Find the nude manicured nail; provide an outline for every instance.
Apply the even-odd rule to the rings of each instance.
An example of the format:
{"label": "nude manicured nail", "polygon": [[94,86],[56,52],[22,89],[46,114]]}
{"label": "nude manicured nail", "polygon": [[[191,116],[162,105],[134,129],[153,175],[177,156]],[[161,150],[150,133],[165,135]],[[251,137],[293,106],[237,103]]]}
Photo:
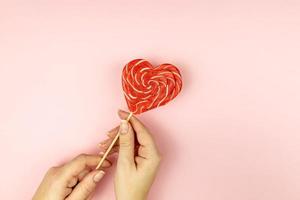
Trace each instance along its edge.
{"label": "nude manicured nail", "polygon": [[102,147],[102,144],[100,143],[96,145],[99,147]]}
{"label": "nude manicured nail", "polygon": [[105,173],[104,171],[99,171],[94,177],[94,179],[93,177],[94,182],[99,182],[101,180]]}
{"label": "nude manicured nail", "polygon": [[124,134],[122,135],[127,134],[128,130],[128,122],[125,120],[121,120],[120,130],[120,134]]}

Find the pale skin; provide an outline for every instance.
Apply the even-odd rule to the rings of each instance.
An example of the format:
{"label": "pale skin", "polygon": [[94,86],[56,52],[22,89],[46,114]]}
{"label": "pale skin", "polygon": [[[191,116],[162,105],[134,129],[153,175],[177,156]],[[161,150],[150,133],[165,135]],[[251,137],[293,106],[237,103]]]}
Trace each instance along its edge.
{"label": "pale skin", "polygon": [[[100,143],[102,151],[105,152],[116,134],[120,131],[119,142],[113,148],[110,154],[119,153],[118,157],[116,171],[114,177],[114,183],[115,195],[117,200],[143,200],[147,199],[149,191],[157,173],[161,158],[160,154],[158,150],[151,134],[141,121],[132,115],[128,123],[125,119],[128,117],[129,113],[120,110],[118,113],[121,119],[120,126],[113,129],[108,133],[108,139]],[[105,169],[111,166],[110,160],[105,160],[100,170],[94,170],[101,158],[101,155],[89,155],[83,154],[78,156],[69,162],[61,166],[50,168],[44,178],[42,182],[34,195],[33,200],[86,200],[91,199],[98,184],[105,174]]]}

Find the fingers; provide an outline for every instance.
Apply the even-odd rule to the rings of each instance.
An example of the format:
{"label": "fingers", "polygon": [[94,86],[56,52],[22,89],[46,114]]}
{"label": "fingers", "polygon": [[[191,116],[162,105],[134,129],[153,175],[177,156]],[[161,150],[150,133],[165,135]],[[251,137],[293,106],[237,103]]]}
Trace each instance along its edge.
{"label": "fingers", "polygon": [[[116,145],[112,147],[112,148],[108,154],[108,156],[109,156],[113,154],[118,152],[119,150],[119,145]],[[102,149],[104,150],[100,152],[99,155],[102,156],[104,155],[107,150],[107,148],[104,148],[106,149]]]}
{"label": "fingers", "polygon": [[119,152],[119,146],[114,146],[111,150],[109,154],[109,155]]}
{"label": "fingers", "polygon": [[72,188],[66,188],[64,192],[64,195],[63,196],[65,197],[69,195],[72,191]]}
{"label": "fingers", "polygon": [[86,175],[80,183],[74,188],[72,192],[66,199],[67,200],[77,200],[88,199],[94,191],[96,187],[98,182],[102,179],[105,173],[103,171],[95,170]]}
{"label": "fingers", "polygon": [[118,162],[120,162],[125,163],[130,165],[134,165],[134,133],[132,128],[130,124],[125,120],[121,120],[121,123],[119,131],[120,131],[119,142],[119,153]]}
{"label": "fingers", "polygon": [[110,138],[114,138],[117,134],[119,130],[119,126],[118,126],[114,128],[107,133],[107,136]]}
{"label": "fingers", "polygon": [[[74,177],[78,176],[81,172],[88,168],[92,168],[96,166],[99,162],[101,158],[100,156],[93,155],[81,154],[65,165],[64,164],[62,172],[64,178],[69,179],[70,177]],[[103,167],[110,167],[111,165],[111,163],[107,160],[105,160],[102,166]]]}
{"label": "fingers", "polygon": [[[108,139],[106,139],[102,141],[98,144],[100,149],[101,149],[101,152],[99,154],[100,156],[104,155],[104,154],[107,150],[113,141],[114,139],[117,135],[119,130],[119,126],[116,127],[108,132],[107,137],[108,135]],[[118,152],[119,148],[119,143],[117,139],[117,142],[116,142],[111,150],[108,155],[111,155],[117,152]]]}
{"label": "fingers", "polygon": [[[140,120],[139,120],[134,116],[133,115],[130,119],[130,123],[136,133],[137,140],[139,144],[147,149],[147,151],[145,152],[152,154],[157,154],[158,152],[154,141],[150,133],[149,132]],[[118,113],[121,119],[126,119],[129,114],[130,113],[121,110],[120,109]]]}
{"label": "fingers", "polygon": [[99,143],[99,147],[102,149],[107,149],[109,147],[113,140],[113,138],[109,138],[104,140]]}
{"label": "fingers", "polygon": [[[99,143],[101,144],[99,145],[102,150],[106,150],[111,144],[113,142],[114,138],[110,138],[106,139]],[[115,143],[114,146],[118,146],[118,143]]]}
{"label": "fingers", "polygon": [[91,170],[87,169],[83,170],[78,176],[78,181],[82,181],[83,179]]}
{"label": "fingers", "polygon": [[[118,126],[114,128],[107,133],[108,138],[102,141],[97,145],[104,151],[109,147],[111,143],[114,139],[118,133],[119,129],[119,126]],[[117,146],[118,145],[118,141],[117,144],[116,142],[114,146]]]}
{"label": "fingers", "polygon": [[70,188],[74,187],[77,183],[78,182],[78,178],[76,177],[72,177],[69,181],[67,187]]}

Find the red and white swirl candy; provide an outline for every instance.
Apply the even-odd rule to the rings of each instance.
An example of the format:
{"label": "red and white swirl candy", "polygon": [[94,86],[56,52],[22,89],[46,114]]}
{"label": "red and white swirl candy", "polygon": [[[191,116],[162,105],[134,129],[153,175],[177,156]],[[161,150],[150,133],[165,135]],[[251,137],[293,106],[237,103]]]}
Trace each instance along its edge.
{"label": "red and white swirl candy", "polygon": [[176,97],[182,88],[182,78],[179,70],[174,65],[170,64],[162,64],[157,67],[153,67],[149,62],[143,59],[136,59],[131,61],[124,67],[122,75],[122,84],[124,93],[128,107],[131,112],[135,114],[139,114],[154,108],[164,105]]}

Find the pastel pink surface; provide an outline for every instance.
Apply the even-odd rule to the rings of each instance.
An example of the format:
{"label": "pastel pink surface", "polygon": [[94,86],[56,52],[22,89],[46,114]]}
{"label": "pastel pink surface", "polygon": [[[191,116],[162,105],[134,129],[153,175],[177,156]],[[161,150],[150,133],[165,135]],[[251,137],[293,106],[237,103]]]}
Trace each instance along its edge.
{"label": "pastel pink surface", "polygon": [[[300,104],[300,62],[299,58],[300,44],[300,1],[256,1],[132,1],[116,2],[108,1],[0,1],[0,117],[1,181],[0,191],[1,199],[30,199],[47,169],[51,166],[59,164],[82,152],[96,152],[96,143],[105,137],[105,132],[119,122],[116,113],[117,108],[126,106],[121,87],[120,76],[123,65],[130,60],[140,56],[156,64],[167,62],[180,66],[185,85],[180,95],[166,106],[145,113],[141,117],[153,132],[163,155],[163,162],[149,199],[172,200],[184,199],[229,200],[251,199],[260,200],[295,200],[300,198],[299,186],[300,180]],[[113,169],[105,176],[105,180],[100,184],[95,199],[113,199]]]}

